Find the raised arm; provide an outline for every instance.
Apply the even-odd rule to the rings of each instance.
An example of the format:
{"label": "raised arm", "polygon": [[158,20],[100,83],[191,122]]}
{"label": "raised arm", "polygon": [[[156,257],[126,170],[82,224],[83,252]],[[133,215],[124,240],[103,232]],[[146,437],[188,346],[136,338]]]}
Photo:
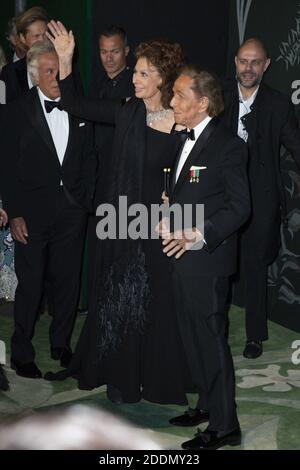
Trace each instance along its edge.
{"label": "raised arm", "polygon": [[48,27],[51,33],[47,32],[45,33],[54,46],[56,51],[59,58],[59,71],[60,79],[64,79],[72,73],[72,62],[75,46],[75,41],[73,33],[71,30],[68,32],[63,24],[59,21],[52,20],[48,23]]}
{"label": "raised arm", "polygon": [[65,27],[61,22],[52,20],[48,25],[51,34],[47,32],[47,36],[54,46],[59,58],[59,71],[60,79],[59,83],[61,94],[61,104],[64,110],[73,115],[90,121],[102,123],[108,123],[115,124],[116,116],[122,104],[121,100],[105,99],[94,99],[79,95],[77,91],[72,70],[72,62],[75,46],[75,40],[72,31],[67,31]]}
{"label": "raised arm", "polygon": [[95,99],[84,96],[77,95],[73,73],[63,80],[59,80],[59,84],[61,93],[61,104],[63,109],[74,116],[94,122],[103,123],[115,124],[118,113],[122,105],[122,101],[118,99]]}

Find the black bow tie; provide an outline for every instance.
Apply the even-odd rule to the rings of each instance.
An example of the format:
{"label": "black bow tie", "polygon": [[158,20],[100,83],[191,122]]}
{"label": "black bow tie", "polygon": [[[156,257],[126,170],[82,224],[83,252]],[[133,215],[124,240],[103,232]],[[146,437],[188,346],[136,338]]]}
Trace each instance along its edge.
{"label": "black bow tie", "polygon": [[188,129],[185,129],[178,131],[174,129],[172,129],[171,133],[179,136],[180,138],[183,142],[188,139],[195,141],[195,136],[194,129],[191,129],[189,132]]}
{"label": "black bow tie", "polygon": [[188,140],[189,139],[193,141],[195,141],[195,136],[194,129],[191,129],[189,132],[188,129],[185,129],[181,132],[184,132],[186,135]]}
{"label": "black bow tie", "polygon": [[62,108],[60,102],[44,100],[44,102],[45,108],[47,113],[51,113],[51,111],[55,108],[62,110]]}

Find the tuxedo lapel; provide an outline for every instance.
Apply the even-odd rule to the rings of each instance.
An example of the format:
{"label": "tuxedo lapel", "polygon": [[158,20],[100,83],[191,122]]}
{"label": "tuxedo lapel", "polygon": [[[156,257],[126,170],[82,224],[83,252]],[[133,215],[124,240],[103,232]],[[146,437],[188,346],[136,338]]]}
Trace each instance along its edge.
{"label": "tuxedo lapel", "polygon": [[226,117],[226,123],[227,127],[231,129],[234,135],[236,135],[238,131],[239,109],[239,100],[238,85],[236,81],[234,81],[234,84],[229,93],[225,93],[225,107],[227,119]]}
{"label": "tuxedo lapel", "polygon": [[[174,187],[173,194],[175,194],[181,186],[185,180],[190,170],[191,165],[196,157],[198,158],[200,154],[205,147],[210,137],[215,129],[219,123],[219,121],[217,118],[213,118],[208,124],[203,131],[197,140],[183,167],[181,171],[177,181]],[[176,179],[176,172],[182,150],[181,149],[177,158],[177,164],[174,168],[172,178]]]}
{"label": "tuxedo lapel", "polygon": [[18,61],[15,66],[15,70],[19,86],[22,93],[27,91],[29,90],[27,72],[27,68],[26,59],[24,58]]}
{"label": "tuxedo lapel", "polygon": [[28,112],[29,119],[34,127],[38,129],[39,134],[43,139],[46,144],[50,150],[56,158],[59,165],[59,161],[51,133],[44,115],[43,111],[38,94],[37,89],[33,88],[27,96],[29,101],[26,107],[27,114]]}
{"label": "tuxedo lapel", "polygon": [[173,167],[171,175],[170,183],[170,187],[171,191],[173,191],[175,187],[176,183],[176,173],[178,166],[180,158],[183,148],[185,144],[185,140],[179,147],[178,151],[177,152]]}
{"label": "tuxedo lapel", "polygon": [[62,163],[62,165],[64,165],[71,154],[72,152],[72,144],[74,132],[76,132],[76,131],[75,127],[79,125],[77,120],[68,114],[69,126],[69,132],[67,145],[66,149]]}

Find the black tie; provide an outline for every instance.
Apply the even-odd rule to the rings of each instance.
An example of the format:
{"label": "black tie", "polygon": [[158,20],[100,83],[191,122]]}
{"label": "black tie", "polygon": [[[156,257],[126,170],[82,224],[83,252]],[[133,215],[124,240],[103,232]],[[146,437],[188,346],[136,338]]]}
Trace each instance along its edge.
{"label": "black tie", "polygon": [[62,108],[60,102],[44,100],[45,108],[47,113],[51,113],[51,111],[55,108],[62,110]]}
{"label": "black tie", "polygon": [[188,129],[185,129],[178,131],[174,129],[172,129],[171,133],[175,135],[179,136],[179,137],[183,143],[184,142],[188,139],[194,141],[195,139],[194,129],[191,129],[189,132]]}

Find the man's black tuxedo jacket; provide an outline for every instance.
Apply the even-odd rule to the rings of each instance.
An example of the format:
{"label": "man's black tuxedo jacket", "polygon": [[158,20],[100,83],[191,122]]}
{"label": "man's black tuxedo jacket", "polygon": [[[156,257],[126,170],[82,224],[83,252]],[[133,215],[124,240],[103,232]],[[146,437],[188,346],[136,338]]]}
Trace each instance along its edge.
{"label": "man's black tuxedo jacket", "polygon": [[[250,212],[250,202],[247,172],[247,150],[242,140],[235,136],[216,119],[212,119],[205,130],[210,129],[211,133],[207,141],[203,139],[204,133],[198,138],[188,158],[170,195],[170,204],[177,203],[181,205],[186,204],[204,204],[204,237],[206,243],[200,251],[188,251],[178,260],[174,259],[174,269],[179,270],[183,275],[228,276],[235,272],[236,268],[237,236],[238,229],[246,222]],[[190,182],[190,169],[193,165],[207,168],[200,170],[199,183]]]}
{"label": "man's black tuxedo jacket", "polygon": [[8,103],[18,98],[23,94],[29,90],[27,75],[27,70],[26,57],[25,57],[15,62],[12,62],[8,64],[2,69],[0,77],[6,84],[6,102]]}
{"label": "man's black tuxedo jacket", "polygon": [[[285,208],[284,192],[280,172],[280,150],[281,144],[289,151],[300,168],[300,133],[299,124],[296,118],[294,110],[289,98],[280,92],[264,84],[261,84],[257,95],[251,108],[251,112],[242,119],[248,134],[248,148],[249,152],[248,165],[249,180],[252,203],[252,216],[251,221],[258,229],[253,231],[253,246],[260,246],[260,256],[267,262],[271,262],[278,250],[280,217],[280,207]],[[238,129],[239,101],[237,81],[233,80],[225,84],[224,90],[225,110],[222,117],[224,124],[236,134]]]}
{"label": "man's black tuxedo jacket", "polygon": [[93,194],[96,169],[96,158],[92,144],[91,129],[90,124],[69,115],[69,137],[67,147],[62,165],[60,164],[50,131],[45,118],[38,94],[35,87],[18,100],[5,106],[5,111],[2,115],[0,130],[1,138],[1,171],[0,184],[4,205],[10,218],[23,217],[29,227],[42,227],[51,221],[55,214],[61,180],[71,202],[86,209],[90,208]]}

